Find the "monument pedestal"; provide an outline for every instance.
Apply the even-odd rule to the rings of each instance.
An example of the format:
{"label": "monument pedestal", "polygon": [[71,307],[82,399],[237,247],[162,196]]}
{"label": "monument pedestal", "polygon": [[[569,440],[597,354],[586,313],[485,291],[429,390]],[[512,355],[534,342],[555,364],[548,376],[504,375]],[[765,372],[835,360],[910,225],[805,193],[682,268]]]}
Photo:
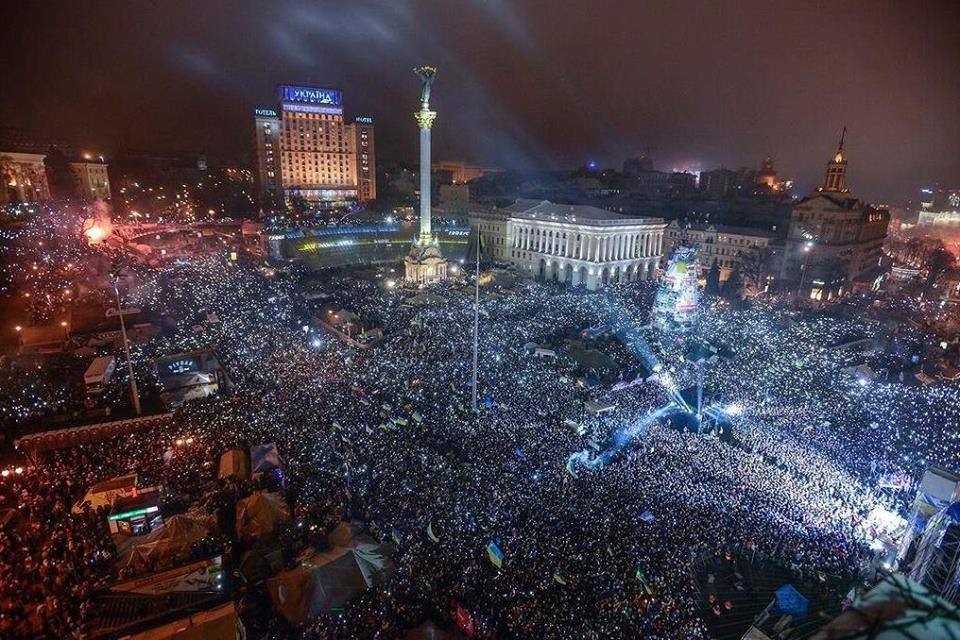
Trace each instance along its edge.
{"label": "monument pedestal", "polygon": [[425,241],[417,240],[404,260],[405,266],[405,279],[408,283],[417,285],[428,284],[447,277],[448,262],[443,256],[436,240]]}

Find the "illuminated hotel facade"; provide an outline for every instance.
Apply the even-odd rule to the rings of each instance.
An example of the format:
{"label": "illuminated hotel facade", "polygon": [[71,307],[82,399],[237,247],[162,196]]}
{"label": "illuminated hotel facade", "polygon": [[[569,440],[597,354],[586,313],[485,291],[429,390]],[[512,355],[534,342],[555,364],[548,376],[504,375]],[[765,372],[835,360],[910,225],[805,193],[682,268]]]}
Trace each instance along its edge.
{"label": "illuminated hotel facade", "polygon": [[347,206],[357,201],[364,202],[375,197],[375,161],[373,141],[373,119],[364,115],[351,124],[344,120],[341,92],[336,89],[281,85],[278,90],[277,108],[257,108],[254,113],[258,187],[264,204],[278,205],[298,197],[321,208],[334,208]]}

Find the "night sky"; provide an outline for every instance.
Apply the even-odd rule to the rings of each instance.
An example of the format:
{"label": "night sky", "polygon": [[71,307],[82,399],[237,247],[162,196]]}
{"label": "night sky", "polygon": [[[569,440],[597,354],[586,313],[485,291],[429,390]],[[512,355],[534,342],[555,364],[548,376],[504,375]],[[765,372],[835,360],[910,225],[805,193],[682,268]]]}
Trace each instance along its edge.
{"label": "night sky", "polygon": [[273,105],[275,84],[306,83],[342,88],[347,115],[368,114],[376,118],[379,157],[414,162],[416,131],[412,115],[419,90],[411,67],[428,62],[439,67],[432,100],[439,115],[434,131],[434,157],[516,168],[575,167],[590,159],[617,168],[624,157],[650,147],[658,169],[695,165],[703,168],[756,166],[767,153],[802,192],[818,184],[842,126],[848,126],[849,179],[855,193],[870,199],[905,199],[933,181],[960,186],[960,2],[950,2],[685,2],[449,0],[428,1],[226,2],[211,0],[144,2],[98,0],[89,2],[16,2],[3,9],[0,124],[38,130],[96,151],[132,148],[165,151],[205,151],[215,157],[235,158],[249,149],[254,105]]}

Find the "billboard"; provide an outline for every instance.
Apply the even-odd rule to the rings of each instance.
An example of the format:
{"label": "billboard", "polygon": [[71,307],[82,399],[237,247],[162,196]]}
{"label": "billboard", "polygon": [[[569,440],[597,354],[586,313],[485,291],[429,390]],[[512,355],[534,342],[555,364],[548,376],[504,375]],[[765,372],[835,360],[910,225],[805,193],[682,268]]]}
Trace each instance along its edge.
{"label": "billboard", "polygon": [[342,92],[336,89],[295,86],[291,85],[281,85],[279,89],[279,97],[281,101],[333,106],[340,106],[342,102]]}

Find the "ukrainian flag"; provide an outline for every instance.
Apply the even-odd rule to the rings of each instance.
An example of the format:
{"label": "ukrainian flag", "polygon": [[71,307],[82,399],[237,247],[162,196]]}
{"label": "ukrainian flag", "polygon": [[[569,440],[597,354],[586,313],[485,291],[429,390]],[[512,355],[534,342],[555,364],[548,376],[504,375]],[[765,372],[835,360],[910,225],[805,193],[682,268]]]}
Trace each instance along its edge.
{"label": "ukrainian flag", "polygon": [[428,522],[427,533],[428,537],[435,543],[439,542],[440,539],[434,533],[432,529],[432,522],[430,522],[429,524]]}
{"label": "ukrainian flag", "polygon": [[568,584],[559,572],[554,572],[553,577],[554,581],[559,584],[565,586]]}
{"label": "ukrainian flag", "polygon": [[502,567],[503,560],[505,556],[496,543],[492,540],[486,545],[486,550],[491,563],[499,569]]}
{"label": "ukrainian flag", "polygon": [[635,574],[636,578],[640,581],[648,595],[652,595],[653,591],[649,585],[642,569],[638,567]]}

